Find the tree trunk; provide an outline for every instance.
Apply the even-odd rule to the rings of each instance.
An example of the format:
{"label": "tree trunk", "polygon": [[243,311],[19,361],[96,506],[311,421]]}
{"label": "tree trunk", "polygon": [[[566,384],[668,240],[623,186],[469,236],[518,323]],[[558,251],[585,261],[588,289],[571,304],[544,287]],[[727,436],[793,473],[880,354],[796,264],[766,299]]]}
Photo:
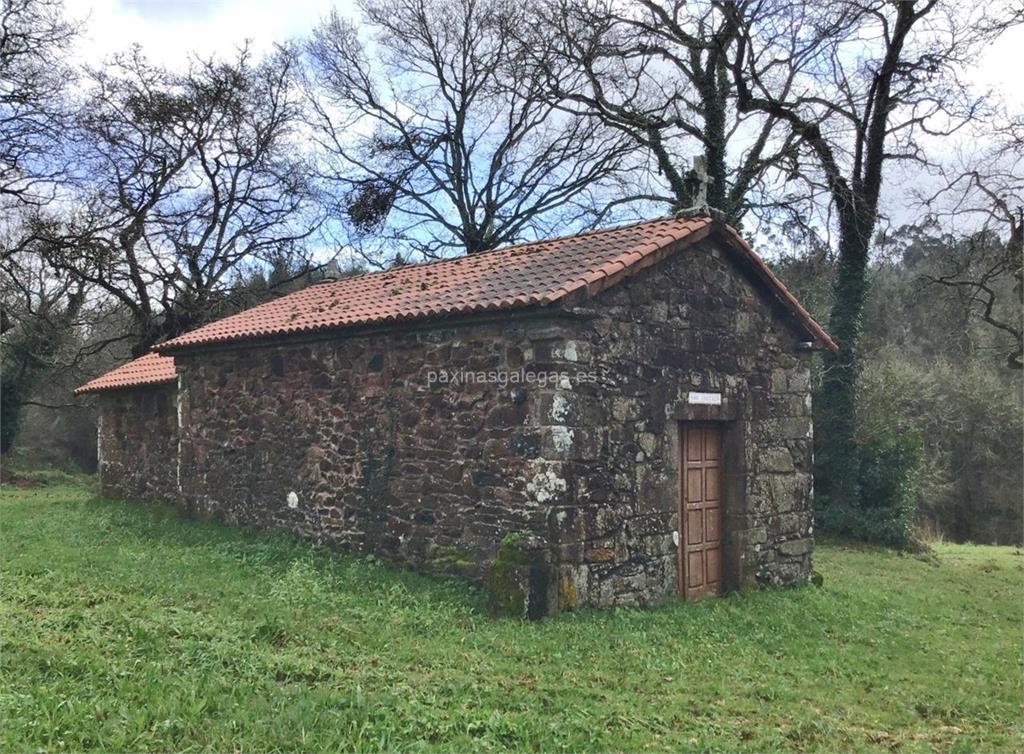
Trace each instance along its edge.
{"label": "tree trunk", "polygon": [[733,223],[732,208],[727,205],[727,173],[726,103],[717,70],[710,70],[706,75],[702,88],[705,144],[705,152],[707,179],[706,201],[709,206],[725,213]]}
{"label": "tree trunk", "polygon": [[872,222],[862,217],[840,222],[839,262],[834,285],[834,302],[828,329],[840,348],[837,352],[825,351],[823,363],[824,369],[818,407],[816,490],[823,505],[844,507],[854,509],[860,507],[859,492],[860,457],[855,437],[857,422],[856,410],[857,356],[856,349],[861,327],[867,288],[866,274]]}

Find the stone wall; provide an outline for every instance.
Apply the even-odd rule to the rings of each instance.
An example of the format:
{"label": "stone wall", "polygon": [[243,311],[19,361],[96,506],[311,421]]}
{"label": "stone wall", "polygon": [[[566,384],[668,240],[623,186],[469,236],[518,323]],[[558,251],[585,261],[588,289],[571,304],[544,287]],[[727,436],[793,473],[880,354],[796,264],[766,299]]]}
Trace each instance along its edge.
{"label": "stone wall", "polygon": [[464,370],[469,373],[519,369],[529,354],[560,336],[561,328],[548,317],[504,317],[500,321],[428,328],[412,328],[303,343],[292,340],[259,348],[224,349],[176,357],[181,380],[184,427],[182,447],[183,501],[193,513],[249,525],[287,529],[309,540],[429,570],[455,573],[480,582],[485,577],[500,540],[509,532],[522,532],[524,549],[542,550],[549,485],[542,434],[529,427],[530,393],[513,385],[474,380],[455,386],[438,370]]}
{"label": "stone wall", "polygon": [[[189,351],[175,355],[181,386],[181,504],[192,513],[235,523],[288,530],[315,542],[482,582],[503,537],[515,531],[523,556],[507,559],[531,615],[586,605],[650,604],[678,594],[679,421],[719,420],[724,430],[725,578],[728,589],[757,584],[799,584],[807,580],[811,562],[811,430],[809,384],[810,353],[800,348],[801,337],[714,244],[706,241],[590,299],[576,299],[549,311],[457,320],[335,336]],[[721,407],[693,407],[686,400],[690,390],[723,392]],[[130,476],[110,464],[104,474]]]}
{"label": "stone wall", "polygon": [[[811,355],[777,310],[725,256],[726,250],[710,243],[679,255],[573,307],[566,342],[551,353],[558,362],[601,375],[599,382],[550,390],[538,398],[538,422],[551,424],[547,431],[571,438],[560,454],[547,456],[551,475],[564,480],[565,488],[551,503],[550,533],[560,605],[648,604],[678,594],[678,550],[673,534],[678,531],[680,422],[686,419],[720,421],[723,431],[724,530],[723,575],[728,590],[760,584],[805,584],[810,572],[813,546],[811,489],[812,435],[810,385]],[[722,406],[690,406],[687,399],[690,391],[723,393]]]}
{"label": "stone wall", "polygon": [[155,502],[177,502],[178,420],[176,410],[176,385],[171,383],[106,391],[99,394],[99,473],[102,494],[110,497]]}

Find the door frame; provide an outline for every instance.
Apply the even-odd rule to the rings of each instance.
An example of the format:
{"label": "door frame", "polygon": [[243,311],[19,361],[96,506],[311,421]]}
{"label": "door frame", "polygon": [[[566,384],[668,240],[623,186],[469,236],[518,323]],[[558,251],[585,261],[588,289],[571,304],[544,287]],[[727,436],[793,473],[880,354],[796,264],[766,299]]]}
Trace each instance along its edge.
{"label": "door frame", "polygon": [[[678,539],[677,556],[677,564],[678,598],[685,601],[695,601],[712,596],[719,596],[727,591],[727,577],[728,567],[726,563],[727,547],[727,506],[726,461],[727,431],[731,423],[726,421],[704,420],[684,420],[678,421],[678,482],[677,486],[678,494],[676,535]],[[717,594],[688,599],[686,592],[687,577],[686,486],[686,441],[688,428],[714,428],[718,430],[719,518],[719,589]]]}

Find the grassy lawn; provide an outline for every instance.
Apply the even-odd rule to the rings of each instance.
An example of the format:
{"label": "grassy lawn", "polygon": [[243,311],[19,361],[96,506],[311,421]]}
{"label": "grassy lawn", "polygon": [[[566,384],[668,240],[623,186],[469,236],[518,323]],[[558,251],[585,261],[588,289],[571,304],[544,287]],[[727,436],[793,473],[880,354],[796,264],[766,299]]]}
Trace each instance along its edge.
{"label": "grassy lawn", "polygon": [[180,521],[169,510],[97,500],[85,486],[68,484],[0,491],[0,750],[324,750],[801,750],[1021,751],[1022,608],[1024,556],[1010,548],[942,545],[931,560],[876,551],[822,545],[816,556],[824,587],[742,594],[694,605],[570,614],[537,624],[488,620],[475,590],[312,549],[287,537]]}

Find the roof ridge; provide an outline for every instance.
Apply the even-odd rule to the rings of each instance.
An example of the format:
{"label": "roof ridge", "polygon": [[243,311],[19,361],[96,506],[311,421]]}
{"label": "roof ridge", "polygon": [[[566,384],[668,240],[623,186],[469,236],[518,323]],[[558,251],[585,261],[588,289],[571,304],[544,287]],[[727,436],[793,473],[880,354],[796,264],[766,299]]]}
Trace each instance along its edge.
{"label": "roof ridge", "polygon": [[[404,264],[384,269],[344,276],[338,279],[327,280],[317,284],[326,286],[352,280],[384,275],[414,268],[418,269],[441,264],[458,262],[471,259],[477,259],[494,253],[511,251],[527,247],[581,238],[634,228],[644,225],[672,221],[713,220],[708,216],[678,217],[674,215],[668,215],[655,218],[645,219],[606,227],[598,228],[512,244],[451,257]],[[297,293],[309,288],[292,292]]]}
{"label": "roof ridge", "polygon": [[[573,239],[634,228],[643,225],[680,220],[685,221],[711,218],[706,216],[680,217],[673,215],[666,215],[661,217],[645,219],[609,226],[549,237],[532,241],[521,242],[507,246],[498,247],[479,252],[475,256],[499,251],[505,251],[528,246]],[[463,257],[454,257],[458,259]]]}

